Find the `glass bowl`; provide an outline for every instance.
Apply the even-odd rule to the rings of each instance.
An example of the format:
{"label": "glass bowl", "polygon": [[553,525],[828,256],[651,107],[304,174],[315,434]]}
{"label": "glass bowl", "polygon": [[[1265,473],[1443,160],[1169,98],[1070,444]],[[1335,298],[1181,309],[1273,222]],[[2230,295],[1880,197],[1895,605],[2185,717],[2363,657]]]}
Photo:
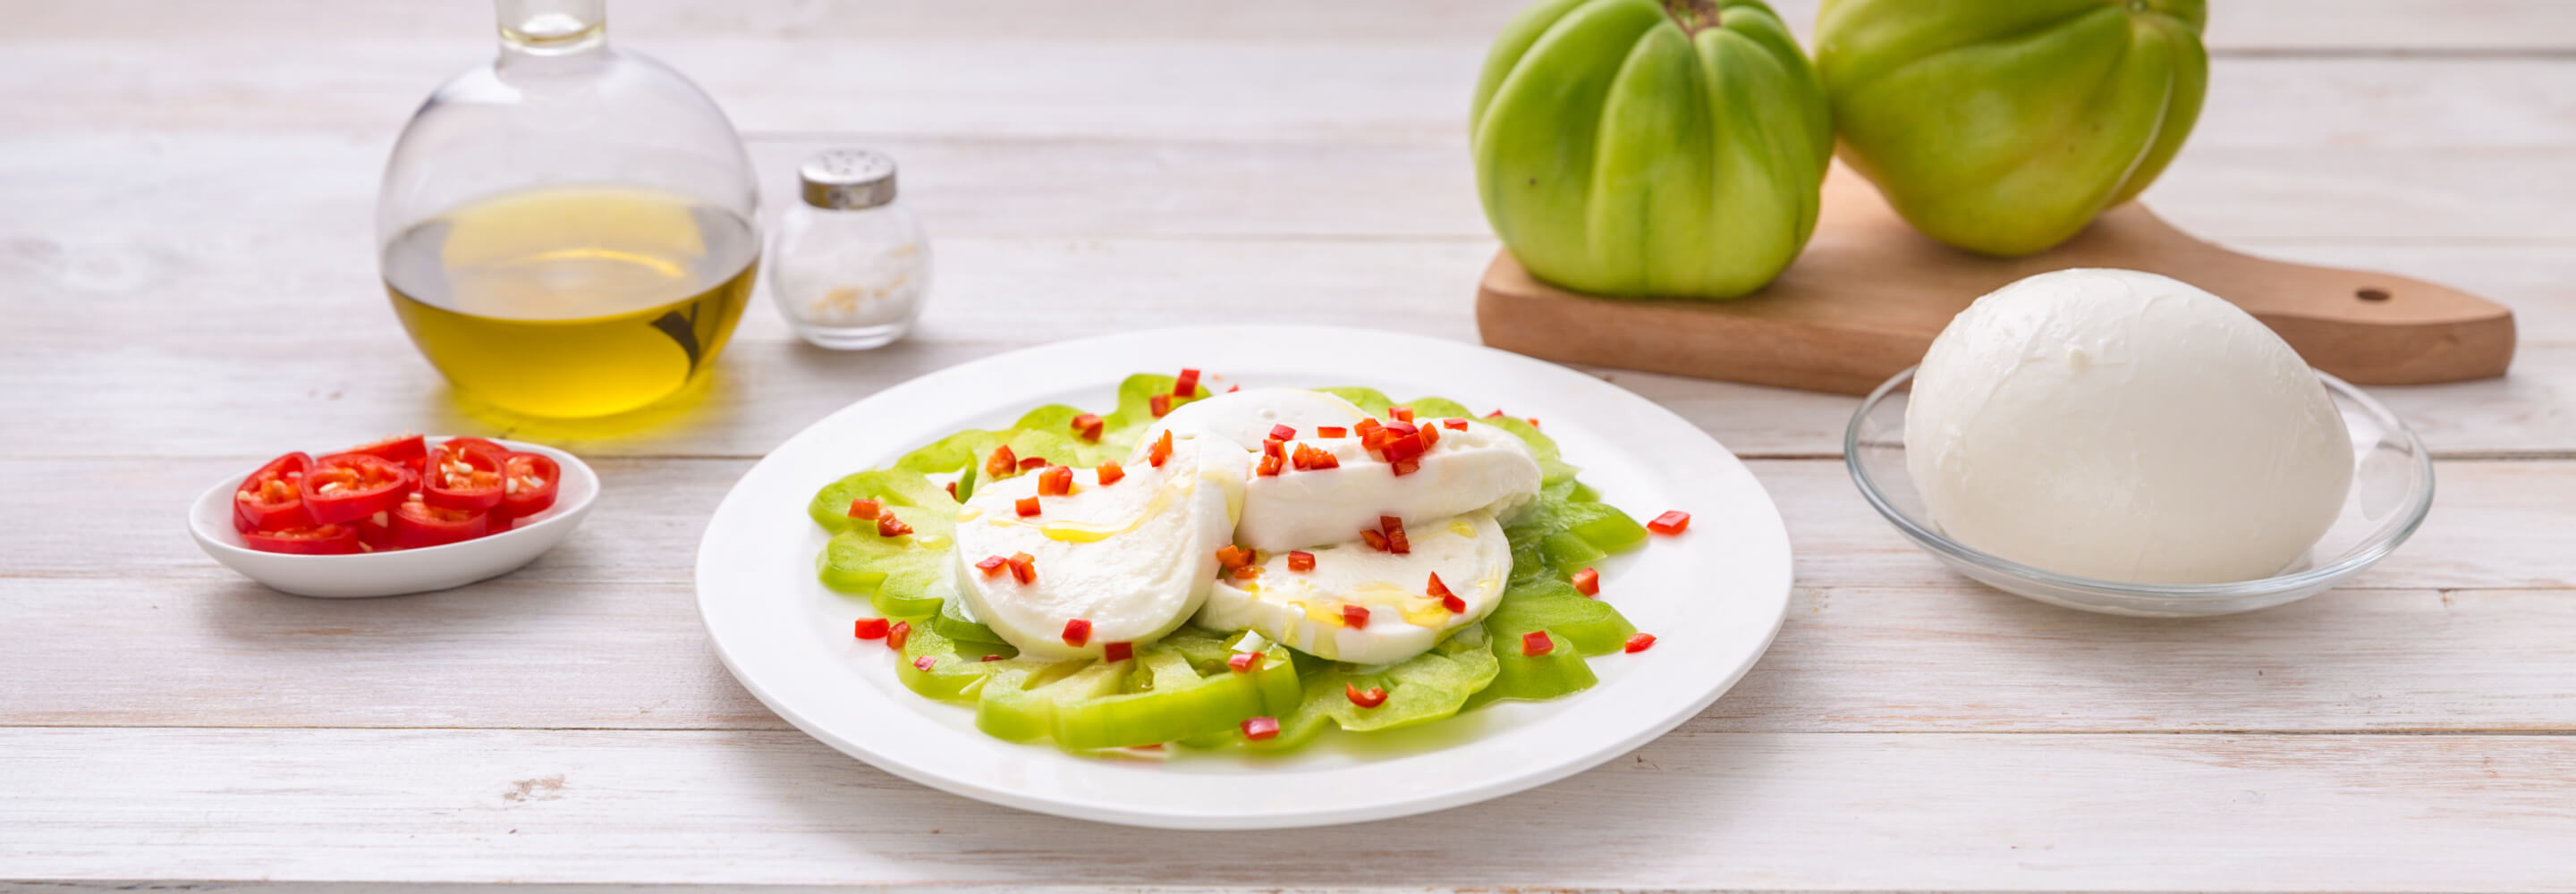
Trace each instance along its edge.
{"label": "glass bowl", "polygon": [[1999,589],[2045,603],[2100,613],[2147,617],[2182,617],[2230,614],[2281,605],[2328,590],[2384,557],[2417,529],[2428,513],[2434,488],[2431,460],[2413,432],[2394,414],[2353,386],[2322,372],[2318,374],[2349,430],[2356,455],[2355,474],[2336,521],[2310,550],[2284,570],[2262,579],[2212,584],[2144,584],[2070,576],[2003,559],[1961,544],[1945,536],[1929,517],[1907,469],[1904,442],[1905,410],[1915,369],[1908,368],[1874,390],[1855,413],[1847,429],[1844,447],[1847,466],[1862,495],[1906,537],[1959,573]]}

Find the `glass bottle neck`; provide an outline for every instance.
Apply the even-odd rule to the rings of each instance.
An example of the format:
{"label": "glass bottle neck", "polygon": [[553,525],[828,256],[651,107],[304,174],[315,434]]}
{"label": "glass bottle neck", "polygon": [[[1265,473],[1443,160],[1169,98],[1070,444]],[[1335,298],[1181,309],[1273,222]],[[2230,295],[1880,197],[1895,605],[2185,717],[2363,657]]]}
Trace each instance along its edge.
{"label": "glass bottle neck", "polygon": [[588,51],[605,43],[605,0],[495,0],[499,31],[505,56],[513,54],[558,55]]}

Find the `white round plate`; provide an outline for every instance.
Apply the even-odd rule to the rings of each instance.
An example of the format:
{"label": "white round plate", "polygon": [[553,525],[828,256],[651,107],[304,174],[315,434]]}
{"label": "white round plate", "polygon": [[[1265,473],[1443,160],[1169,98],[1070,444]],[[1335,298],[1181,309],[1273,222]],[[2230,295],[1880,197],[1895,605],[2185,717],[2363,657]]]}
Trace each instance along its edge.
{"label": "white round plate", "polygon": [[[1783,523],[1764,490],[1729,451],[1671,411],[1589,375],[1482,346],[1365,330],[1283,326],[1167,329],[1061,342],[951,367],[859,400],[792,437],[747,473],[716,510],[698,555],[697,584],[702,617],[725,664],[768,707],[817,739],[887,771],[943,790],[1013,807],[1090,820],[1170,828],[1270,828],[1366,821],[1461,805],[1545,784],[1626,753],[1697,714],[1742,676],[1766,648],[1786,613],[1792,561]],[[1071,756],[1048,745],[1005,743],[974,730],[970,708],[917,697],[895,680],[893,650],[851,636],[852,621],[869,614],[865,600],[824,589],[813,572],[825,536],[804,514],[818,487],[961,429],[1005,427],[1028,408],[1055,401],[1107,412],[1120,379],[1137,371],[1169,372],[1199,367],[1214,386],[1374,386],[1399,401],[1431,395],[1538,419],[1604,500],[1643,520],[1673,508],[1693,514],[1688,530],[1602,564],[1602,595],[1659,642],[1648,652],[1594,657],[1597,687],[1550,703],[1502,702],[1419,728],[1367,735],[1330,733],[1306,750],[1270,757],[1183,751],[1160,761]]]}

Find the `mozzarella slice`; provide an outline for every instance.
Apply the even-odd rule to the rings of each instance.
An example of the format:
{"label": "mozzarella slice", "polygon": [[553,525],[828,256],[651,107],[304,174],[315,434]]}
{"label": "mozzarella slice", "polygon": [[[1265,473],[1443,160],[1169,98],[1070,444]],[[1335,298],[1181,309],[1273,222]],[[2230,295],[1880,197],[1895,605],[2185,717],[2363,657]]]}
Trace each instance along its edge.
{"label": "mozzarella slice", "polygon": [[1536,497],[1542,474],[1533,452],[1518,437],[1492,426],[1472,424],[1463,430],[1442,429],[1439,441],[1420,457],[1416,471],[1398,477],[1390,466],[1365,450],[1358,438],[1300,439],[1283,447],[1292,456],[1299,442],[1332,452],[1339,464],[1338,468],[1299,470],[1289,467],[1273,476],[1253,476],[1247,480],[1243,513],[1234,541],[1255,550],[1277,551],[1348,540],[1362,530],[1379,528],[1379,516],[1392,515],[1411,523],[1482,511],[1505,517]]}
{"label": "mozzarella slice", "polygon": [[[1483,619],[1497,605],[1511,568],[1510,545],[1493,513],[1478,511],[1407,526],[1410,553],[1401,555],[1377,551],[1357,541],[1312,549],[1316,567],[1306,572],[1290,571],[1287,552],[1259,554],[1261,572],[1253,578],[1217,580],[1197,618],[1198,625],[1223,632],[1248,628],[1276,642],[1324,658],[1362,664],[1395,663],[1427,650],[1451,631]],[[1436,572],[1446,587],[1466,603],[1466,611],[1453,613],[1428,592],[1428,578]],[[1365,606],[1369,612],[1365,626],[1353,627],[1344,620],[1345,605]]]}
{"label": "mozzarella slice", "polygon": [[1178,436],[1201,435],[1222,439],[1248,451],[1259,451],[1274,426],[1284,424],[1297,429],[1302,434],[1311,434],[1316,426],[1350,426],[1369,416],[1365,411],[1346,400],[1324,392],[1291,388],[1262,388],[1217,395],[1178,407],[1148,428],[1131,459],[1140,457],[1165,429]]}
{"label": "mozzarella slice", "polygon": [[[1247,454],[1230,444],[1195,438],[1180,442],[1161,469],[1141,461],[1124,466],[1124,478],[1101,486],[1095,469],[1075,469],[1070,495],[1039,497],[1040,514],[1025,519],[1016,513],[1016,500],[1035,495],[1039,474],[1030,472],[980,485],[960,510],[956,530],[957,579],[972,615],[1025,654],[1047,658],[1098,657],[1107,642],[1150,643],[1175,629],[1203,605],[1217,570],[1215,552],[1226,546],[1240,502]],[[973,564],[991,556],[1007,557],[1024,552],[1033,557],[1034,581],[1021,584],[1008,569],[990,575]],[[1091,634],[1083,646],[1067,645],[1063,637],[1067,621],[1088,620]]]}

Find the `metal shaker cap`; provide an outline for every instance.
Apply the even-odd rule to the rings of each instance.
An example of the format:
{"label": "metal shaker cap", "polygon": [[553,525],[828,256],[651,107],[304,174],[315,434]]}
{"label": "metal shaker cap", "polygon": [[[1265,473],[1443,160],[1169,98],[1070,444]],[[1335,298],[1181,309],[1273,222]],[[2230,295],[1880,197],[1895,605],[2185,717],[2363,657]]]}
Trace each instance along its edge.
{"label": "metal shaker cap", "polygon": [[854,149],[834,149],[819,153],[807,159],[799,168],[801,199],[808,205],[821,209],[852,210],[871,208],[893,202],[897,193],[896,168],[891,158],[873,151]]}

